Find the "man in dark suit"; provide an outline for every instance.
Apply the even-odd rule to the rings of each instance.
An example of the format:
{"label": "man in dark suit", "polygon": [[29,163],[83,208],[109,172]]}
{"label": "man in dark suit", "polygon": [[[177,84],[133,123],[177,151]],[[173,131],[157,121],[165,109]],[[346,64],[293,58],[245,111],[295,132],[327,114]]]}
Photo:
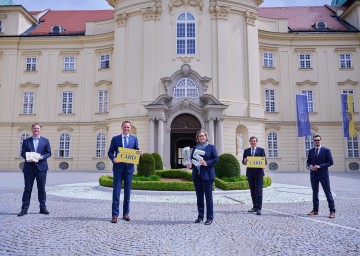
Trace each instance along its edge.
{"label": "man in dark suit", "polygon": [[[248,179],[249,188],[250,188],[253,205],[252,209],[247,212],[256,212],[257,215],[261,215],[262,202],[263,192],[263,182],[264,172],[263,168],[247,168],[246,175]],[[258,140],[255,136],[249,138],[249,140],[251,147],[245,150],[243,154],[243,158],[242,162],[245,166],[248,160],[247,158],[248,156],[265,157],[265,149],[258,147],[256,147]]]}
{"label": "man in dark suit", "polygon": [[113,186],[112,209],[112,216],[111,223],[117,223],[119,212],[120,195],[122,183],[122,180],[124,180],[124,194],[123,211],[123,215],[122,220],[130,221],[129,213],[130,211],[130,198],[132,178],[134,171],[134,164],[120,162],[115,158],[119,152],[118,148],[123,147],[132,149],[139,150],[138,144],[138,140],[136,136],[130,134],[131,128],[131,123],[128,121],[124,121],[122,124],[122,134],[112,138],[110,146],[108,152],[108,156],[113,163]]}
{"label": "man in dark suit", "polygon": [[321,136],[317,135],[313,137],[315,148],[310,149],[307,160],[307,165],[310,170],[310,178],[313,194],[313,210],[307,214],[310,216],[318,215],[319,205],[319,183],[321,183],[328,202],[328,205],[330,212],[329,218],[335,218],[335,206],[333,197],[331,192],[328,167],[333,166],[333,160],[331,152],[328,148],[321,146]]}
{"label": "man in dark suit", "polygon": [[[46,193],[45,189],[46,179],[48,167],[47,160],[51,155],[51,150],[49,140],[45,138],[40,136],[42,128],[41,124],[36,123],[31,126],[33,136],[24,140],[22,146],[21,156],[25,159],[23,170],[25,185],[22,200],[22,207],[21,211],[18,215],[19,217],[27,214],[28,208],[29,208],[32,190],[34,184],[34,180],[36,179],[38,191],[38,198],[40,205],[40,214],[49,214],[49,213],[46,207]],[[39,154],[39,158],[31,159],[27,159],[26,153],[35,152]]]}

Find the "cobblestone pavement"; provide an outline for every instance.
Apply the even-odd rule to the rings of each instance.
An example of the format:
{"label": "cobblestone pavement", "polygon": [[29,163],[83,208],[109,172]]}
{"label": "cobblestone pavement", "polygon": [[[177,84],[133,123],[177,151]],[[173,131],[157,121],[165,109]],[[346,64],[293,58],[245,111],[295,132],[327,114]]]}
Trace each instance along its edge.
{"label": "cobblestone pavement", "polygon": [[332,172],[330,178],[337,211],[336,218],[332,220],[328,218],[329,214],[325,197],[321,193],[320,210],[319,216],[313,217],[306,216],[312,207],[309,173],[283,173],[269,172],[274,184],[270,188],[264,189],[264,203],[261,217],[247,212],[251,208],[249,191],[233,191],[229,192],[216,190],[214,194],[214,203],[215,217],[213,225],[194,224],[197,214],[194,192],[169,192],[133,191],[131,198],[131,222],[120,221],[116,224],[110,223],[111,213],[111,189],[99,188],[97,181],[101,173],[76,172],[72,173],[49,172],[47,184],[47,206],[51,214],[47,216],[39,214],[36,185],[32,195],[31,205],[27,215],[20,217],[15,216],[20,211],[23,188],[23,177],[21,172],[0,172],[0,255],[243,255],[360,255],[360,173]]}

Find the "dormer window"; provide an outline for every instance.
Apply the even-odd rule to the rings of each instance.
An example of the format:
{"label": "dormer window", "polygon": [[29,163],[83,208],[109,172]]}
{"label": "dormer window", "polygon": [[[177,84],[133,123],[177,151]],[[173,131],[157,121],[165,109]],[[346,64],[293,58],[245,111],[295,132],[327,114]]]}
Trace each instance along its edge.
{"label": "dormer window", "polygon": [[319,21],[315,23],[315,26],[316,30],[325,30],[327,29],[327,25],[325,21]]}
{"label": "dormer window", "polygon": [[57,25],[54,25],[51,29],[51,34],[60,34],[64,32],[64,30],[61,26]]}

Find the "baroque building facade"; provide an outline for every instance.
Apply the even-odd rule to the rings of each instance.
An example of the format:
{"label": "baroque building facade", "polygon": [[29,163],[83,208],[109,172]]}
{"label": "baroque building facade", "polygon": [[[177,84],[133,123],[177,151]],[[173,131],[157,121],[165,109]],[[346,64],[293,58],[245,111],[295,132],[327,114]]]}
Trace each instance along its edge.
{"label": "baroque building facade", "polygon": [[[125,0],[107,0],[114,10],[84,11],[57,11],[47,10],[32,12],[10,1],[0,7],[0,139],[3,146],[0,150],[0,170],[21,170],[23,160],[19,153],[22,141],[31,135],[30,125],[35,122],[43,123],[43,135],[51,141],[53,155],[49,160],[50,170],[81,171],[111,170],[112,165],[106,156],[111,137],[121,133],[121,123],[127,119],[133,123],[133,132],[138,136],[140,148],[149,153],[157,152],[162,156],[165,168],[182,168],[182,147],[195,145],[195,132],[201,128],[208,130],[210,143],[214,143],[220,153],[230,153],[240,158],[250,136],[258,136],[260,146],[265,147],[270,171],[306,171],[306,155],[312,144],[311,137],[297,138],[295,94],[307,94],[312,134],[321,134],[324,145],[332,149],[334,160],[333,171],[359,171],[360,164],[358,138],[360,130],[359,116],[360,102],[359,90],[360,72],[360,5],[358,0],[329,6],[302,7],[261,8],[262,0],[219,1],[215,0]],[[354,94],[356,138],[343,138],[340,94]]]}

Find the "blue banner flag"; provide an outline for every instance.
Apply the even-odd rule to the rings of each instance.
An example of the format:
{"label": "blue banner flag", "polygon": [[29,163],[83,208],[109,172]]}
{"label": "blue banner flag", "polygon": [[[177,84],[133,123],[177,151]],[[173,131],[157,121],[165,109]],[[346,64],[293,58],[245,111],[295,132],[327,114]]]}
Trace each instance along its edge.
{"label": "blue banner flag", "polygon": [[351,94],[341,94],[342,108],[343,129],[344,137],[349,138],[353,138],[356,136],[354,118],[354,102],[353,95]]}
{"label": "blue banner flag", "polygon": [[298,137],[308,136],[311,135],[310,123],[309,120],[308,111],[308,107],[307,96],[303,94],[297,94],[296,97],[296,105],[297,117],[297,121]]}

